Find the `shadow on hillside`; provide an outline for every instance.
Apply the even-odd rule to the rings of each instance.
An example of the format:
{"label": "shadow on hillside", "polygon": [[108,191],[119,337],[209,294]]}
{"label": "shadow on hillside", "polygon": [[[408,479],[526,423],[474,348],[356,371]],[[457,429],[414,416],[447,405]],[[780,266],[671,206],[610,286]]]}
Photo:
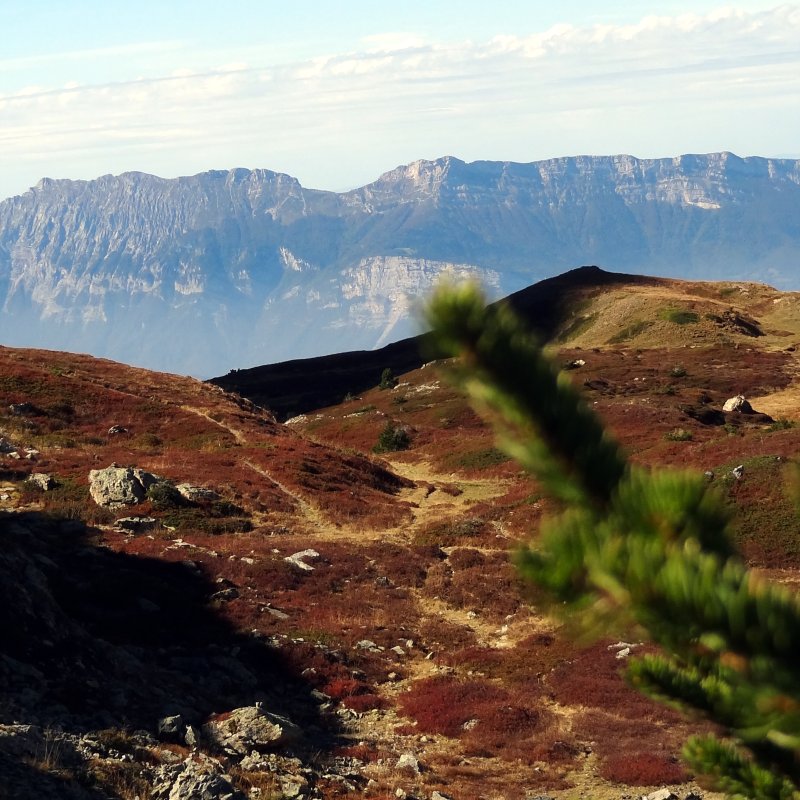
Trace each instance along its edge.
{"label": "shadow on hillside", "polygon": [[[419,368],[427,361],[437,358],[432,337],[428,334],[421,334],[369,351],[353,351],[234,370],[223,376],[211,378],[208,382],[237,393],[270,410],[279,420],[340,403],[346,395],[366,391],[378,385],[383,370],[389,368],[396,376]],[[583,292],[611,286],[630,284],[657,284],[659,279],[642,276],[608,272],[595,266],[583,266],[541,281],[508,296],[506,300],[535,334],[545,341],[549,341],[575,308],[575,299]]]}
{"label": "shadow on hillside", "polygon": [[[320,714],[306,683],[294,675],[279,651],[254,637],[241,635],[208,606],[208,598],[217,588],[190,562],[174,563],[117,553],[92,542],[92,531],[79,522],[52,519],[40,513],[0,513],[0,687],[0,723],[27,723],[77,734],[111,728],[156,732],[159,718],[180,713],[188,724],[200,725],[210,714],[260,702],[270,711],[290,718],[302,728],[305,736],[294,752],[301,756],[327,752],[338,734]],[[9,759],[0,747],[0,765]]]}

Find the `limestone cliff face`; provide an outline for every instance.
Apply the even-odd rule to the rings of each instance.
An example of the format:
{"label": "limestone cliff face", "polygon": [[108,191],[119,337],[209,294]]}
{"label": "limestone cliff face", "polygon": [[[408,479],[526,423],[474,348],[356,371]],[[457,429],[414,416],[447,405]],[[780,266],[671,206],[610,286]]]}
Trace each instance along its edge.
{"label": "limestone cliff face", "polygon": [[464,162],[452,157],[400,166],[367,186],[341,194],[304,189],[295,178],[266,170],[213,171],[171,181],[135,172],[86,182],[45,179],[28,192],[0,203],[0,342],[85,351],[155,368],[208,375],[243,366],[346,349],[374,347],[413,332],[412,298],[425,291],[442,272],[480,277],[496,296],[579,264],[597,263],[614,269],[684,277],[761,279],[784,287],[797,287],[800,258],[800,162],[719,154],[651,160],[623,156],[563,158],[525,164],[506,162]]}

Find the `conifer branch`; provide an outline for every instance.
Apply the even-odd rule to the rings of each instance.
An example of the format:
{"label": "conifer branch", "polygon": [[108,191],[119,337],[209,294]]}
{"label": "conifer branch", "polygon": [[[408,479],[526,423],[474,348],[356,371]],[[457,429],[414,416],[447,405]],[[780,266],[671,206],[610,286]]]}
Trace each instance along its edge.
{"label": "conifer branch", "polygon": [[630,679],[637,686],[661,700],[700,712],[724,727],[738,745],[706,737],[693,737],[684,751],[692,767],[715,776],[720,787],[734,797],[780,800],[800,797],[800,679],[796,665],[800,649],[800,601],[788,591],[750,573],[737,557],[727,532],[728,514],[700,477],[685,472],[632,470],[599,420],[507,307],[487,307],[474,286],[438,291],[427,311],[441,355],[459,357],[450,373],[478,407],[489,415],[500,434],[500,443],[555,496],[570,505],[564,512],[543,522],[537,546],[523,549],[516,560],[524,576],[550,592],[559,611],[586,615],[593,624],[615,625],[617,632],[637,631],[662,647],[665,655],[632,660]]}

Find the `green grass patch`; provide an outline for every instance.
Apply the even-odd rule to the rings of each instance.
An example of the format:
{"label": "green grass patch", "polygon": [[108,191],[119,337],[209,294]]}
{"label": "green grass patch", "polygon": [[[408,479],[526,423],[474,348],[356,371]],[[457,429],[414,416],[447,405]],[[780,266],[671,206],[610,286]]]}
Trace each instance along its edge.
{"label": "green grass patch", "polygon": [[666,309],[659,314],[660,318],[677,325],[684,325],[697,323],[700,318],[698,314],[692,311],[683,309]]}
{"label": "green grass patch", "polygon": [[769,425],[767,429],[769,431],[774,431],[787,430],[796,427],[797,422],[784,418],[778,418]]}
{"label": "green grass patch", "polygon": [[667,441],[678,442],[683,442],[690,441],[694,438],[692,432],[683,428],[676,428],[665,434],[665,438]]}
{"label": "green grass patch", "polygon": [[598,315],[595,313],[583,316],[579,316],[574,319],[558,334],[557,341],[561,343],[567,342],[577,337],[589,329],[596,319]]}
{"label": "green grass patch", "polygon": [[624,328],[610,338],[607,342],[609,344],[619,344],[629,340],[640,334],[652,326],[652,321],[646,320],[637,320]]}
{"label": "green grass patch", "polygon": [[471,451],[464,453],[458,453],[448,456],[445,460],[445,464],[449,467],[455,469],[460,468],[478,470],[487,469],[511,461],[510,457],[496,447],[490,447],[479,450]]}

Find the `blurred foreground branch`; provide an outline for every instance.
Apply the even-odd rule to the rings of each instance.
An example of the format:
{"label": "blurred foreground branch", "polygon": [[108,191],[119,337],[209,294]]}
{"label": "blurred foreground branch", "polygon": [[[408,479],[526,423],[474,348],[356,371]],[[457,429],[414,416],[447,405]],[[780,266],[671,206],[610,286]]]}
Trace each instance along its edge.
{"label": "blurred foreground branch", "polygon": [[546,590],[558,614],[580,615],[594,631],[643,636],[660,646],[663,654],[632,659],[628,675],[633,684],[658,700],[703,714],[724,728],[725,738],[693,736],[684,747],[684,758],[695,771],[711,776],[715,786],[733,798],[777,800],[800,797],[800,679],[797,666],[800,655],[800,604],[796,596],[748,571],[736,555],[727,533],[727,515],[720,501],[700,475],[677,471],[651,471],[631,466],[594,413],[508,308],[487,305],[478,288],[469,285],[439,289],[428,305],[427,316],[434,333],[438,357],[458,357],[448,373],[496,427],[500,446],[527,468],[566,509],[543,523],[538,541],[518,555],[519,568],[528,579]]}

